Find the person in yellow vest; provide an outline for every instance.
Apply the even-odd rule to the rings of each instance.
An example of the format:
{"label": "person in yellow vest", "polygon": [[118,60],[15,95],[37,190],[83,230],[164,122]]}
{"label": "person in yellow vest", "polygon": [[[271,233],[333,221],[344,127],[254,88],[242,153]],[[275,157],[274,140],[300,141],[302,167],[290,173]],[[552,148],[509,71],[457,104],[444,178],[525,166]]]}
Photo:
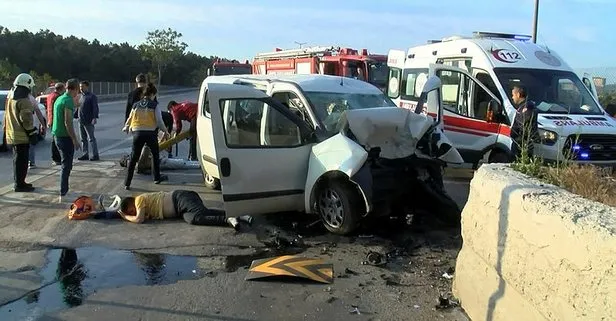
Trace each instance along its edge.
{"label": "person in yellow vest", "polygon": [[226,213],[222,210],[207,208],[200,197],[197,192],[186,190],[175,190],[171,192],[154,192],[141,194],[135,197],[127,197],[122,199],[118,213],[123,219],[133,223],[142,223],[147,220],[159,220],[177,218],[183,218],[188,224],[197,225],[224,226],[230,226],[239,229],[239,222],[243,222],[248,224],[252,224],[252,217],[248,215],[236,217],[226,217]]}
{"label": "person in yellow vest", "polygon": [[31,192],[35,189],[32,184],[26,183],[26,179],[28,170],[29,154],[30,145],[38,140],[38,132],[33,123],[34,107],[28,97],[35,85],[33,78],[29,74],[23,73],[16,77],[13,84],[15,88],[7,100],[5,110],[4,120],[6,131],[6,141],[7,145],[11,145],[13,150],[13,156],[14,192]]}
{"label": "person in yellow vest", "polygon": [[162,111],[156,99],[157,90],[153,83],[148,83],[143,89],[143,98],[134,104],[132,109],[123,129],[123,131],[132,133],[133,137],[133,142],[130,160],[128,166],[128,172],[124,184],[126,189],[129,190],[134,173],[136,165],[142,153],[144,146],[148,146],[152,154],[153,163],[152,172],[155,184],[157,184],[168,179],[166,175],[161,175],[160,170],[160,163],[158,139],[158,129],[164,133],[164,138],[167,139],[170,134],[162,119]]}

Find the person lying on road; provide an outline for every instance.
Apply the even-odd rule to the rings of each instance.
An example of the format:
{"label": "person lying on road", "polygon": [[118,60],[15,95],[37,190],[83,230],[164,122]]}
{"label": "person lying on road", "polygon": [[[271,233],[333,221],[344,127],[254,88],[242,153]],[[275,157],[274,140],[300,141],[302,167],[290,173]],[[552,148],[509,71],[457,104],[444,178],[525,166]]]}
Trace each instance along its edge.
{"label": "person lying on road", "polygon": [[224,210],[212,209],[207,208],[198,194],[194,191],[182,190],[176,190],[172,192],[156,192],[146,193],[133,197],[127,197],[122,200],[118,212],[121,217],[129,222],[138,223],[142,223],[146,220],[157,220],[175,218],[183,218],[188,224],[199,225],[222,226],[229,225],[239,230],[239,222],[244,222],[250,225],[252,222],[252,217],[248,215],[237,217],[226,217]]}

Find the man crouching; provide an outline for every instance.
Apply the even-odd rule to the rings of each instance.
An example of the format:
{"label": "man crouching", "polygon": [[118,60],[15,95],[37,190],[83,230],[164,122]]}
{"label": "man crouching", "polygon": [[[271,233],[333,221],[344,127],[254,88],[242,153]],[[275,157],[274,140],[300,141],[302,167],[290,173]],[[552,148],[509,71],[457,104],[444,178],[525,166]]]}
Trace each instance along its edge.
{"label": "man crouching", "polygon": [[124,219],[130,222],[137,223],[142,223],[146,220],[158,220],[176,218],[183,218],[187,223],[195,225],[224,226],[229,225],[238,230],[240,221],[244,222],[250,225],[252,222],[252,217],[248,215],[237,217],[226,217],[224,210],[212,209],[207,208],[198,194],[194,191],[182,190],[176,190],[172,192],[156,192],[146,193],[133,197],[127,197],[122,200],[118,214]]}

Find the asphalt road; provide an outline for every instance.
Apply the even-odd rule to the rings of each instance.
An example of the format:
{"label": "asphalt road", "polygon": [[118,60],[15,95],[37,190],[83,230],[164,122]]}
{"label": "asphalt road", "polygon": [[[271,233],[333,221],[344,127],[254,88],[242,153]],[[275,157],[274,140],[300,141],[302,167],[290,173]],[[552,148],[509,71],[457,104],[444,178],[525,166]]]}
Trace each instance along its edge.
{"label": "asphalt road", "polygon": [[[314,217],[293,213],[258,216],[252,226],[242,226],[240,233],[225,227],[207,227],[191,226],[181,221],[155,222],[139,225],[113,220],[68,221],[65,216],[68,203],[57,203],[58,168],[49,168],[49,144],[37,145],[37,163],[41,168],[33,170],[30,176],[38,190],[34,194],[12,193],[10,156],[3,154],[0,165],[10,174],[3,173],[0,193],[0,320],[328,320],[467,320],[458,308],[447,306],[457,253],[461,245],[459,231],[420,226],[413,229],[395,224],[371,224],[354,236],[342,237],[327,234]],[[124,112],[120,102],[101,105],[101,118],[97,130],[102,160],[98,162],[77,162],[70,180],[73,193],[87,195],[136,194],[147,191],[183,189],[197,190],[210,206],[222,207],[220,193],[203,188],[200,170],[166,171],[171,180],[155,186],[149,176],[136,175],[131,192],[124,191],[121,184],[126,171],[117,165],[117,159],[129,151],[130,141],[120,130]],[[334,283],[325,284],[280,280],[249,281],[245,279],[252,260],[293,253],[308,258],[320,258],[333,265]],[[465,204],[468,193],[468,174],[453,170],[446,182],[447,189],[461,207]],[[386,263],[379,266],[364,264],[370,252],[378,253]],[[164,106],[169,99],[196,99],[197,92],[159,98]],[[182,144],[179,156],[186,156],[187,146]]]}

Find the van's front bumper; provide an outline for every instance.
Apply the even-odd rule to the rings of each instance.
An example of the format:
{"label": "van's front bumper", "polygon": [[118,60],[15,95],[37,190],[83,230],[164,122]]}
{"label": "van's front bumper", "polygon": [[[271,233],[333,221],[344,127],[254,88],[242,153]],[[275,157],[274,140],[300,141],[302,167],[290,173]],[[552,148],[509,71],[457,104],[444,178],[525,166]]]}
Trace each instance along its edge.
{"label": "van's front bumper", "polygon": [[559,137],[558,141],[553,145],[535,144],[534,149],[534,155],[542,158],[549,163],[562,162],[566,160],[571,160],[581,164],[590,164],[600,166],[616,166],[616,135],[586,135],[582,137],[573,151],[570,146],[566,148],[567,137]]}

